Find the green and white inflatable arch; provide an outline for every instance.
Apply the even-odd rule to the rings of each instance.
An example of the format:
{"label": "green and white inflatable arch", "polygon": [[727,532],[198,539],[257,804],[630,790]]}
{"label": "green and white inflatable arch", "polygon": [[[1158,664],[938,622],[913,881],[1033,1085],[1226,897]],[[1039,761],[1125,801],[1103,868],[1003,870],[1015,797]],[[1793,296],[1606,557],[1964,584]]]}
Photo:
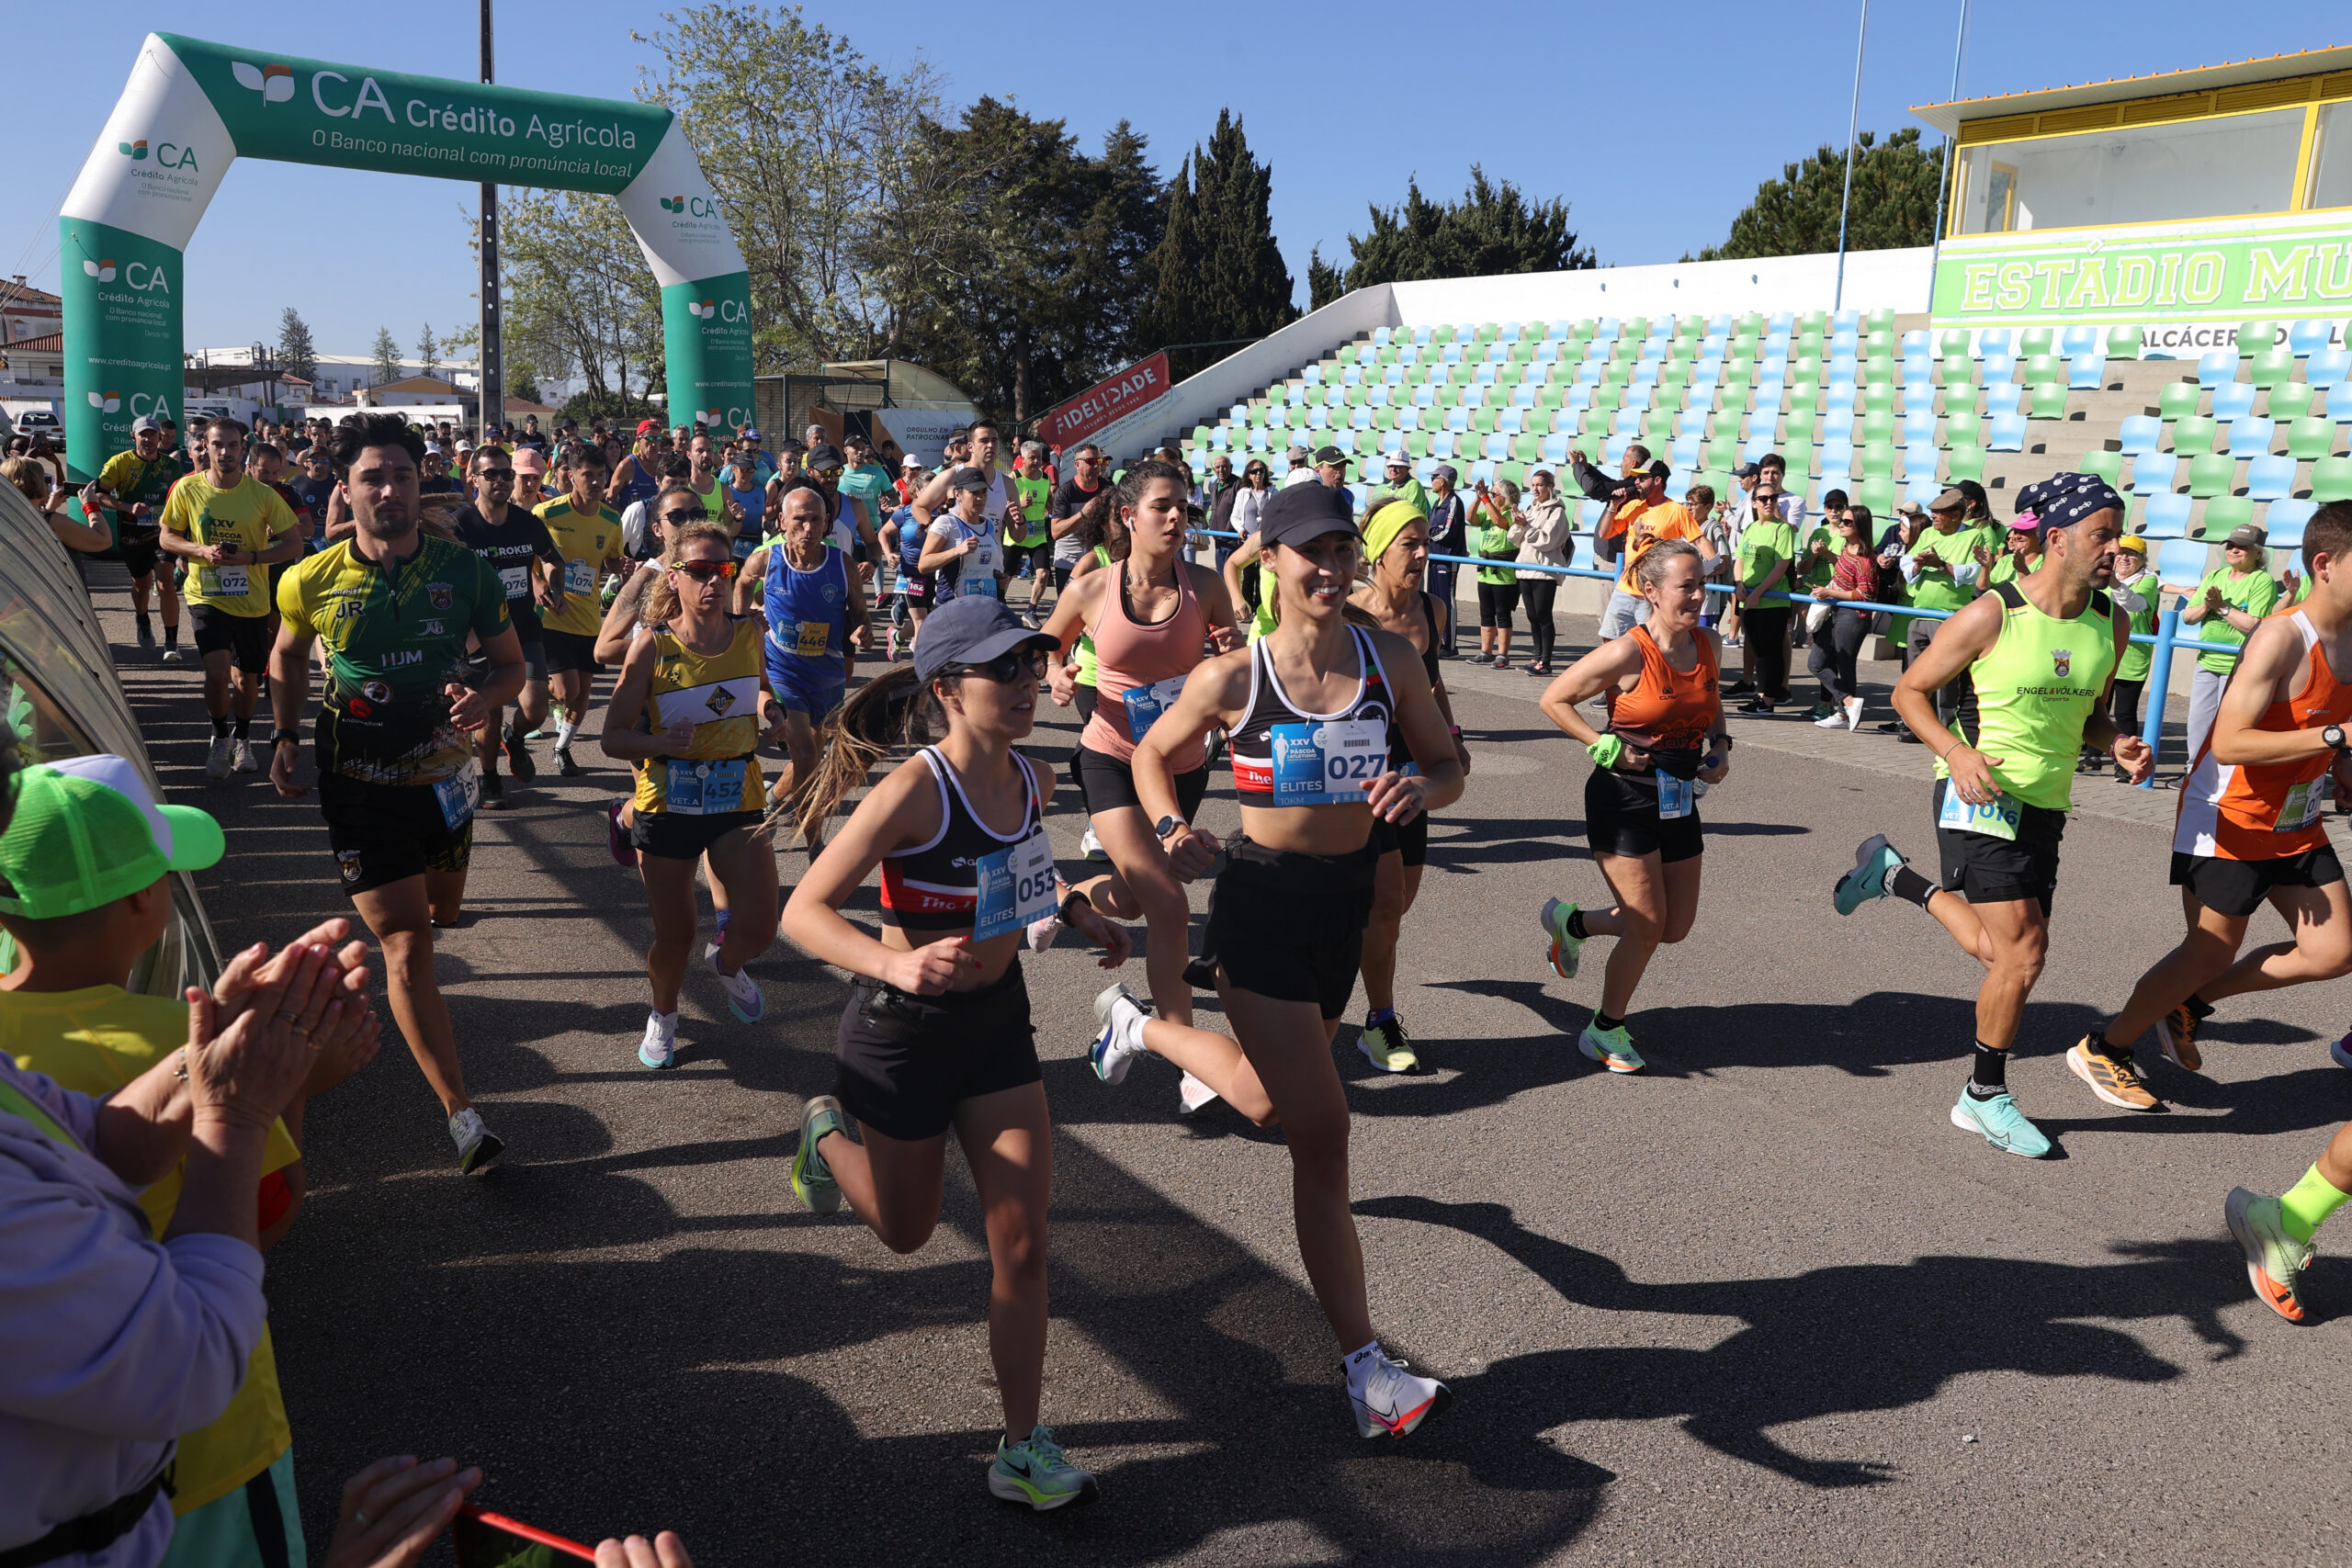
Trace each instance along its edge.
{"label": "green and white inflatable arch", "polygon": [[[670,110],[656,106],[551,94],[337,65],[163,34],[148,35],[126,88],[61,212],[66,437],[70,469],[84,479],[129,443],[129,424],[143,413],[178,415],[183,386],[183,252],[232,162],[244,157],[616,195],[662,289],[667,382],[673,420],[732,424],[752,419],[753,362],[747,270],[697,159]],[[409,220],[391,216],[379,241],[363,231],[326,247],[325,258],[378,246],[395,263],[408,244]],[[282,252],[276,233],[256,236],[254,265],[317,265]]]}

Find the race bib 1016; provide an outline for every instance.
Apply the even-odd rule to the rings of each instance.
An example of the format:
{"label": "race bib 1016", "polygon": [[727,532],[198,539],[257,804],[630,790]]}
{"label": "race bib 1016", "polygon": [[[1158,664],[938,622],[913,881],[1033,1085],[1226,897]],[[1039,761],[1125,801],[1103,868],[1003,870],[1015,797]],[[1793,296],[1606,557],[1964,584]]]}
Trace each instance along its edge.
{"label": "race bib 1016", "polygon": [[476,764],[469,760],[465,766],[448,778],[434,783],[433,788],[447,826],[453,833],[461,829],[474,814],[481,797],[480,773]]}
{"label": "race bib 1016", "polygon": [[1956,788],[1947,783],[1938,818],[1938,828],[1966,831],[2011,841],[2016,840],[2021,817],[2021,804],[2003,794],[1985,806],[1973,806],[1962,799]]}

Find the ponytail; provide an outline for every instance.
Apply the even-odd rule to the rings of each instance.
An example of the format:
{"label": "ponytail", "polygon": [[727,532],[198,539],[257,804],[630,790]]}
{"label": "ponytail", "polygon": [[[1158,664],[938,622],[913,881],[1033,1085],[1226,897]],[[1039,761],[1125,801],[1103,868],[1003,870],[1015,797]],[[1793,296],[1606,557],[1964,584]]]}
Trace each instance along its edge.
{"label": "ponytail", "polygon": [[813,853],[822,848],[825,827],[849,795],[863,785],[874,764],[898,744],[920,749],[946,729],[945,714],[928,684],[918,681],[911,666],[899,666],[870,681],[835,712],[820,735],[820,757],[817,766],[797,781],[789,796],[768,813],[768,825],[788,813],[797,824],[803,845]]}

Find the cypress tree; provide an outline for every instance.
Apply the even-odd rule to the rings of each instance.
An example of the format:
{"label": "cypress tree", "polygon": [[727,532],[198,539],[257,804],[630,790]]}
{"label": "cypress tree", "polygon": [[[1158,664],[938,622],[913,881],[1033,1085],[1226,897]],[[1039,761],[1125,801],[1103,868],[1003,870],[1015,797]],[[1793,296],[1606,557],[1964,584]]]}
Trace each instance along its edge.
{"label": "cypress tree", "polygon": [[[1250,154],[1240,121],[1225,108],[1206,146],[1196,145],[1168,190],[1167,228],[1152,257],[1154,289],[1144,337],[1159,345],[1206,343],[1266,335],[1295,318],[1291,279],[1272,234],[1270,213],[1271,171]],[[1223,344],[1216,347],[1171,349],[1171,374],[1179,381],[1233,351],[1239,344]]]}

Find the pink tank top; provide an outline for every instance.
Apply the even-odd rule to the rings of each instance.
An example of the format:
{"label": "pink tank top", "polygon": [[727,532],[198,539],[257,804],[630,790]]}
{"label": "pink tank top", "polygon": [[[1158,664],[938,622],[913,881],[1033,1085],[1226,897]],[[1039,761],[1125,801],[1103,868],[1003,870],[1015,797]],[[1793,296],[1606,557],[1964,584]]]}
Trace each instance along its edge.
{"label": "pink tank top", "polygon": [[[1136,744],[1161,712],[1174,704],[1188,673],[1202,661],[1207,625],[1187,572],[1178,568],[1179,604],[1173,613],[1159,624],[1137,623],[1128,611],[1126,564],[1114,564],[1093,637],[1097,666],[1098,705],[1080,739],[1086,748],[1125,762],[1131,761]],[[1191,773],[1205,764],[1205,747],[1197,739],[1184,753],[1170,759],[1174,773]]]}

